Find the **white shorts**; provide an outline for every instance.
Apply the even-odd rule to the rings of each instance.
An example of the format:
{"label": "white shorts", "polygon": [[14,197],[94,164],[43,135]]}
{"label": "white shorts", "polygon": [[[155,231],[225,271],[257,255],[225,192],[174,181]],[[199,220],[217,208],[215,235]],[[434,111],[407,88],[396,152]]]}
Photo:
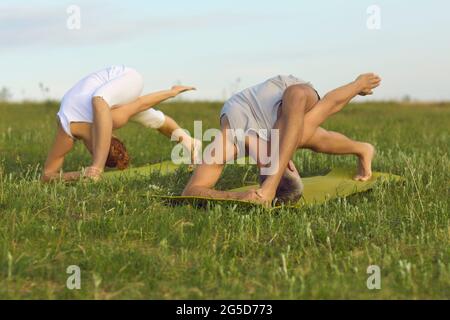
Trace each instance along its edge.
{"label": "white shorts", "polygon": [[97,89],[94,93],[92,97],[100,97],[111,107],[112,107],[132,102],[138,98],[139,98],[142,92],[144,83],[143,78],[136,70],[130,68],[126,68],[123,73],[116,78],[109,81]]}
{"label": "white shorts", "polygon": [[130,103],[140,97],[144,85],[143,78],[136,70],[123,66],[113,66],[91,74],[80,81],[66,93],[62,100],[58,116],[64,130],[69,136],[73,137],[70,130],[70,123],[75,122],[82,122],[93,123],[92,97],[101,97],[111,107],[118,106],[122,104]]}

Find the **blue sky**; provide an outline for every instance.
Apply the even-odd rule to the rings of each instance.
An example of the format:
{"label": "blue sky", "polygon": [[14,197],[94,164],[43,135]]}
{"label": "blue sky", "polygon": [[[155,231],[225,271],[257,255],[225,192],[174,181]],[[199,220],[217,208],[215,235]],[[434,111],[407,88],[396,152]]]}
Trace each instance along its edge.
{"label": "blue sky", "polygon": [[[292,74],[312,82],[321,94],[351,80],[360,73],[371,71],[379,73],[385,81],[372,99],[399,99],[406,95],[423,100],[450,100],[450,18],[450,2],[445,0],[416,1],[412,0],[318,0],[314,1],[292,0],[257,0],[125,1],[44,1],[2,0],[0,7],[0,87],[8,86],[17,100],[44,98],[37,84],[41,82],[50,88],[49,97],[58,99],[78,80],[90,72],[112,64],[125,64],[137,69],[145,76],[147,92],[166,88],[178,82],[198,86],[198,92],[188,94],[189,99],[223,99],[236,89],[252,85],[278,74]],[[65,26],[69,15],[65,10],[72,4],[81,7],[81,30],[70,30]],[[376,4],[381,10],[381,30],[368,30],[366,23],[368,18],[367,7]]]}

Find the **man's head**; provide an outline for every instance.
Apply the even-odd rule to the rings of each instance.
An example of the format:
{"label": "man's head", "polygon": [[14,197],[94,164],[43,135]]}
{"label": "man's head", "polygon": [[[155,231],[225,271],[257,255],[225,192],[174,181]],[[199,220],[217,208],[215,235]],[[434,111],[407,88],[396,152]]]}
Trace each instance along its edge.
{"label": "man's head", "polygon": [[111,168],[116,168],[120,170],[124,170],[128,167],[130,162],[130,158],[125,146],[118,138],[112,136],[111,144],[108,156],[106,163],[106,167]]}
{"label": "man's head", "polygon": [[[304,189],[304,185],[300,176],[297,169],[291,160],[283,175],[277,188],[276,193],[276,197],[278,204],[291,204],[295,203],[299,201],[303,194]],[[260,184],[262,185],[268,176],[264,175],[260,175]]]}

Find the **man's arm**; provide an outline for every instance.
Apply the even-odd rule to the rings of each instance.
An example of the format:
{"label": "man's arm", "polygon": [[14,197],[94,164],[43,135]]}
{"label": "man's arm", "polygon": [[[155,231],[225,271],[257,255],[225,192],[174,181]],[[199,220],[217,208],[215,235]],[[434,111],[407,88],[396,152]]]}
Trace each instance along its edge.
{"label": "man's arm", "polygon": [[237,195],[231,192],[214,190],[213,188],[219,179],[225,165],[215,164],[201,164],[195,169],[194,173],[182,194],[184,196],[209,197],[207,198],[233,199],[237,199]]}
{"label": "man's arm", "polygon": [[253,199],[258,199],[258,197],[255,190],[241,192],[221,191],[213,189],[213,188],[219,179],[225,165],[217,164],[201,164],[196,169],[188,184],[183,191],[182,196],[204,197],[209,198],[233,200],[243,200],[250,201]]}

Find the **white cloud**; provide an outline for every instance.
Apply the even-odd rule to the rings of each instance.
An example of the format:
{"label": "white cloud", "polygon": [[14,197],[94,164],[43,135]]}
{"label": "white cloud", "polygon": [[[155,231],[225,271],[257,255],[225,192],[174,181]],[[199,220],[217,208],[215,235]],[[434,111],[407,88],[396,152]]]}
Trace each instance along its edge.
{"label": "white cloud", "polygon": [[36,46],[40,47],[63,46],[73,46],[94,45],[124,41],[148,34],[174,31],[181,32],[192,29],[213,28],[248,24],[250,22],[267,21],[267,19],[279,19],[274,16],[251,16],[244,14],[237,14],[218,12],[196,16],[170,17],[146,17],[142,15],[137,19],[127,18],[111,6],[87,5],[81,6],[81,30],[69,30],[66,26],[68,15],[65,6],[36,8],[30,7],[0,7],[0,48],[4,49]]}

